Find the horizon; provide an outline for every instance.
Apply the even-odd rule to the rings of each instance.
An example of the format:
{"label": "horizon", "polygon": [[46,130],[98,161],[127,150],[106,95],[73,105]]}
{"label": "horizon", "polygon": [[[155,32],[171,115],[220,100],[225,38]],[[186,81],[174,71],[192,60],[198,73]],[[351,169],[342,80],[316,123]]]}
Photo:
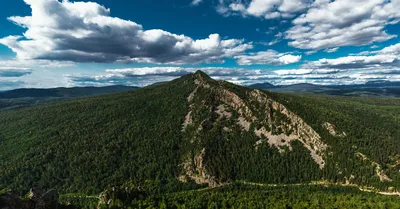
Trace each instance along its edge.
{"label": "horizon", "polygon": [[274,2],[259,0],[246,1],[224,0],[215,1],[197,0],[179,0],[172,3],[159,0],[126,2],[106,0],[82,1],[36,0],[3,0],[0,15],[0,91],[24,88],[44,88],[125,85],[142,87],[161,82],[165,82],[200,69],[215,79],[246,86],[259,83],[270,83],[274,85],[289,85],[303,83],[322,85],[343,85],[364,84],[371,81],[400,81],[400,45],[399,41],[400,21],[400,1],[372,0],[359,2],[315,0],[278,1]]}
{"label": "horizon", "polygon": [[[186,75],[191,75],[195,74],[199,72],[204,73],[208,76],[208,74],[200,70],[198,70],[198,71],[186,74],[179,77],[174,78],[171,80],[163,81],[155,83],[140,87],[138,86],[131,86],[118,84],[116,85],[94,86],[83,86],[63,87],[41,88],[19,88],[7,90],[1,90],[0,88],[0,92],[7,92],[17,90],[42,90],[63,89],[84,88],[97,88],[118,87],[118,86],[123,87],[142,88],[151,86],[155,84],[169,82],[182,77]],[[373,81],[368,81],[365,83],[356,84],[348,85],[340,85],[342,84],[334,85],[336,84],[329,85],[325,85],[309,83],[299,83],[283,85],[275,85],[271,83],[267,82],[260,83],[256,83],[249,85],[245,85],[237,84],[237,85],[246,87],[255,88],[254,86],[259,85],[271,85],[274,87],[287,87],[306,84],[307,85],[312,85],[322,87],[336,87],[357,86],[362,86],[371,84],[384,83],[394,84],[395,83],[400,83],[400,82],[395,81],[379,80],[375,80]],[[210,77],[211,79],[216,80],[217,80],[212,77]],[[218,80],[219,81],[227,81],[225,80]]]}

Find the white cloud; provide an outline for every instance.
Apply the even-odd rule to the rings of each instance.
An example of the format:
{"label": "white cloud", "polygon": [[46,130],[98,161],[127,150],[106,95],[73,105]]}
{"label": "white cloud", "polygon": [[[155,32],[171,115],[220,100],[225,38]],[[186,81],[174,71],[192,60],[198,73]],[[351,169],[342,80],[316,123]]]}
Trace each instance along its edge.
{"label": "white cloud", "polygon": [[318,74],[335,74],[341,72],[340,70],[334,69],[293,69],[295,70],[292,69],[288,70],[279,70],[273,71],[278,75],[301,75]]}
{"label": "white cloud", "polygon": [[396,55],[400,56],[400,43],[395,44],[390,46],[388,46],[379,51],[378,50],[378,54],[395,55]]}
{"label": "white cloud", "polygon": [[259,64],[280,65],[285,65],[299,62],[300,61],[302,56],[300,55],[294,55],[286,53],[279,53],[273,50],[269,50],[267,51],[252,53],[251,53],[247,55],[240,55],[235,57],[235,59],[238,59],[237,62],[240,65],[248,65]]}
{"label": "white cloud", "polygon": [[397,24],[400,20],[400,0],[372,0],[358,1],[338,0],[334,1],[322,0],[320,1],[315,1],[307,12],[296,18],[293,22],[294,26],[285,33],[285,37],[291,40],[288,44],[296,48],[317,50],[347,46],[357,46],[366,45],[377,42],[382,42],[397,36],[389,34],[385,31],[385,26],[391,24]]}
{"label": "white cloud", "polygon": [[75,65],[75,63],[74,62],[66,61],[62,61],[42,60],[22,59],[10,59],[6,60],[0,60],[0,66],[7,67],[33,67],[31,66],[46,68],[57,68],[70,67]]}
{"label": "white cloud", "polygon": [[363,84],[369,81],[379,80],[396,81],[400,81],[400,69],[395,71],[393,70],[337,69],[284,69],[278,70],[258,69],[252,70],[241,68],[193,68],[171,67],[148,67],[144,68],[110,69],[104,72],[106,73],[90,75],[76,74],[64,75],[71,86],[96,86],[117,85],[146,86],[154,83],[168,81],[189,73],[193,73],[199,69],[210,75],[213,79],[222,80],[226,80],[230,82],[242,85],[248,85],[268,82],[277,85],[286,85],[300,83],[308,83],[324,85],[336,85],[341,84],[345,85],[352,84]]}
{"label": "white cloud", "polygon": [[309,68],[338,68],[343,69],[366,68],[381,68],[400,67],[400,43],[392,45],[382,49],[383,50],[372,52],[364,52],[361,54],[370,54],[368,55],[346,56],[333,59],[326,59],[326,58],[311,62],[304,65],[304,67]]}
{"label": "white cloud", "polygon": [[191,4],[195,6],[199,5],[203,0],[193,0]]}
{"label": "white cloud", "polygon": [[295,55],[287,54],[285,55],[284,55],[280,57],[279,58],[280,63],[285,64],[283,65],[289,64],[296,63],[300,61],[302,56],[300,55]]}
{"label": "white cloud", "polygon": [[248,49],[252,48],[252,44],[236,39],[222,40],[218,34],[212,34],[206,39],[194,40],[187,36],[174,34],[161,30],[145,30],[137,23],[110,16],[110,10],[94,2],[75,2],[52,0],[24,0],[32,8],[32,15],[25,17],[12,16],[8,19],[27,29],[23,36],[11,36],[0,39],[0,43],[7,46],[14,51],[19,59],[31,59],[83,62],[137,62],[182,64],[187,63],[220,62],[225,58],[231,57],[241,54]]}
{"label": "white cloud", "polygon": [[330,48],[325,50],[325,52],[330,53],[336,52],[339,48],[340,47],[336,47],[334,48]]}
{"label": "white cloud", "polygon": [[86,86],[104,86],[115,85],[146,86],[155,83],[169,81],[189,73],[193,73],[198,70],[202,70],[208,74],[213,78],[219,80],[226,80],[230,82],[242,85],[248,85],[268,82],[276,85],[280,85],[300,83],[309,83],[325,85],[350,84],[362,84],[371,81],[377,80],[400,81],[400,68],[384,69],[379,69],[375,68],[369,69],[333,69],[328,68],[312,69],[303,68],[299,69],[259,69],[231,68],[218,67],[202,68],[166,67],[146,67],[142,68],[109,69],[102,72],[92,73],[73,73],[65,74],[53,70],[41,69],[33,71],[32,74],[20,77],[0,77],[0,90],[6,90],[18,88],[46,88],[63,87]]}
{"label": "white cloud", "polygon": [[81,74],[71,74],[65,75],[71,86],[85,86],[89,85],[96,86],[119,85],[144,86],[159,82],[169,81],[178,77],[201,70],[205,72],[215,79],[226,80],[237,82],[241,77],[258,76],[264,73],[260,70],[250,70],[239,68],[220,68],[216,67],[208,68],[194,68],[172,67],[145,67],[143,68],[108,69],[102,74],[89,75]]}
{"label": "white cloud", "polygon": [[243,16],[252,16],[259,17],[267,19],[286,18],[292,18],[296,14],[304,10],[309,7],[312,2],[311,0],[255,0],[248,1],[228,0],[220,0],[217,9],[218,12],[224,15],[230,15],[239,14]]}
{"label": "white cloud", "polygon": [[275,45],[275,44],[280,42],[282,40],[283,34],[282,32],[278,32],[274,37],[276,37],[266,45],[270,46]]}
{"label": "white cloud", "polygon": [[241,68],[193,68],[171,67],[147,67],[145,68],[109,69],[105,73],[92,75],[76,74],[64,75],[71,86],[95,86],[118,85],[145,86],[158,82],[169,81],[189,73],[193,73],[198,70],[202,70],[208,74],[213,78],[219,80],[226,80],[237,84],[246,85],[268,82],[277,85],[300,83],[329,84],[327,85],[340,84],[359,84],[379,79],[396,81],[400,79],[399,76],[389,71],[373,71],[369,70],[365,71],[334,69],[286,69],[278,70],[258,69],[252,70]]}

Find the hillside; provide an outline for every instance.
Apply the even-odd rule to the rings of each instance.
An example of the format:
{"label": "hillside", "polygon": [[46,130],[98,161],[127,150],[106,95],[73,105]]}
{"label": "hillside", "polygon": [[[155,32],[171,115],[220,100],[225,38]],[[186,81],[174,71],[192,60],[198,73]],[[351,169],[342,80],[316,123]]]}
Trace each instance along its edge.
{"label": "hillside", "polygon": [[330,95],[360,97],[400,97],[400,82],[378,81],[371,81],[364,84],[346,85],[318,85],[306,83],[289,85],[277,85],[275,86],[269,83],[260,83],[251,85],[248,87],[253,88],[262,89],[277,92],[302,93],[313,94]]}
{"label": "hillside", "polygon": [[2,92],[0,92],[0,111],[3,111],[15,109],[53,102],[70,100],[71,99],[84,97],[97,96],[107,94],[120,92],[134,90],[138,87],[120,86],[108,86],[106,87],[85,87],[63,88],[41,89],[18,89]]}
{"label": "hillside", "polygon": [[213,187],[235,181],[281,184],[305,183],[324,180],[329,182],[374,187],[381,190],[400,190],[400,129],[400,99],[374,99],[304,96],[274,93],[237,86],[227,82],[213,80],[200,71],[161,85],[152,86],[132,91],[94,97],[0,113],[0,188],[11,188],[25,193],[30,187],[55,188],[64,193],[98,194],[108,188],[130,184],[149,184],[155,194],[209,186]]}

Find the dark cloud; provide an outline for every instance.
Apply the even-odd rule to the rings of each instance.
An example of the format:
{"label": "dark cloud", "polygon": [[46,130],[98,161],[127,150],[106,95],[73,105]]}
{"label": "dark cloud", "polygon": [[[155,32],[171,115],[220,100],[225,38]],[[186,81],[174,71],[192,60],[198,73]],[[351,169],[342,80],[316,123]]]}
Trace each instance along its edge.
{"label": "dark cloud", "polygon": [[11,89],[21,88],[23,87],[25,83],[22,81],[9,80],[1,79],[0,77],[0,91],[13,90]]}
{"label": "dark cloud", "polygon": [[4,67],[0,67],[0,77],[20,77],[31,74],[32,72],[32,70],[28,68],[22,68]]}
{"label": "dark cloud", "polygon": [[246,43],[242,40],[234,39],[222,40],[218,34],[212,34],[206,39],[194,40],[187,36],[174,34],[161,30],[144,30],[141,25],[131,21],[124,20],[110,16],[110,11],[104,7],[92,2],[75,2],[52,0],[24,0],[32,8],[32,16],[22,17],[15,16],[8,19],[28,30],[23,37],[11,36],[0,39],[0,43],[6,45],[15,52],[20,59],[38,59],[81,62],[135,62],[158,63],[169,63],[176,64],[210,62],[221,62],[224,58],[231,57],[241,54],[252,47],[252,43]]}

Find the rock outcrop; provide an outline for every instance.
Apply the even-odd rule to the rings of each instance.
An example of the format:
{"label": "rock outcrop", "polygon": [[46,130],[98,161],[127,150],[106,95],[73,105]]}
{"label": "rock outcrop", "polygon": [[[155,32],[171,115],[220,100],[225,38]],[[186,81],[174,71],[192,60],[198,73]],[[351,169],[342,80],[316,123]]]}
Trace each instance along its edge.
{"label": "rock outcrop", "polygon": [[381,182],[392,182],[393,180],[387,176],[382,167],[379,163],[375,162],[370,159],[365,155],[359,152],[355,154],[361,159],[361,160],[370,162],[375,168],[375,172],[376,176],[380,179]]}
{"label": "rock outcrop", "polygon": [[[220,122],[224,124],[223,131],[227,132],[231,132],[238,129],[244,132],[252,133],[261,139],[255,143],[255,150],[263,143],[267,143],[272,147],[276,147],[280,152],[284,151],[283,147],[286,146],[292,152],[291,142],[298,141],[302,143],[305,148],[309,150],[312,158],[319,166],[322,170],[325,166],[325,152],[328,146],[324,143],[319,134],[300,117],[272,98],[264,92],[257,90],[245,89],[238,92],[228,86],[223,82],[215,81],[196,73],[193,80],[195,86],[194,90],[190,93],[187,99],[189,107],[182,126],[188,141],[195,144],[201,144],[201,137],[198,136],[201,131],[212,129],[212,127]],[[178,178],[182,181],[186,181],[187,177],[200,184],[205,183],[215,187],[217,184],[213,176],[208,175],[206,167],[203,162],[203,158],[207,155],[207,150],[202,147],[197,147],[197,153],[193,153],[187,156],[182,166],[185,174]]]}
{"label": "rock outcrop", "polygon": [[328,122],[323,123],[322,125],[331,135],[335,137],[339,137],[342,138],[347,136],[348,135],[344,132],[340,133],[337,132],[336,127],[336,126]]}

